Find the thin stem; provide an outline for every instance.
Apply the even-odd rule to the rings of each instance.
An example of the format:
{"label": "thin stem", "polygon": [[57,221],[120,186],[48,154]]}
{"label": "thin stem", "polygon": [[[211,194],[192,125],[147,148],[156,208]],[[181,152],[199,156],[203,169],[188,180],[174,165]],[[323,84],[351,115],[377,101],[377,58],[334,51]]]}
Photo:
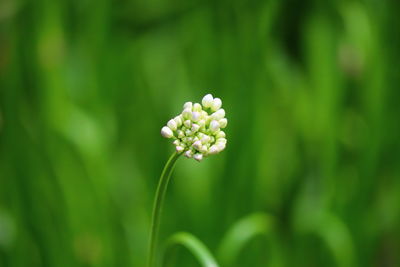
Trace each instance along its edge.
{"label": "thin stem", "polygon": [[150,235],[149,255],[148,262],[148,267],[154,267],[155,261],[155,253],[160,222],[162,208],[166,192],[171,175],[176,161],[182,153],[178,153],[174,152],[171,156],[167,162],[163,170],[158,184],[154,202],[152,217]]}

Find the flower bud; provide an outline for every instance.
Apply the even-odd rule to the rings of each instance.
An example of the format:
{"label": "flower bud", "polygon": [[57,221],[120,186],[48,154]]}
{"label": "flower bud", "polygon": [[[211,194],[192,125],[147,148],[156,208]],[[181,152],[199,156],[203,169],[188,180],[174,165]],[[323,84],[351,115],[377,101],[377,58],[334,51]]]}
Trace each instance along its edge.
{"label": "flower bud", "polygon": [[204,145],[205,144],[209,143],[211,139],[210,136],[206,135],[201,139],[201,141]]}
{"label": "flower bud", "polygon": [[200,119],[200,115],[201,116],[199,112],[195,111],[193,112],[192,113],[192,119],[195,123],[196,122]]}
{"label": "flower bud", "polygon": [[175,140],[174,139],[173,144],[176,146],[180,145],[180,141],[179,140]]}
{"label": "flower bud", "polygon": [[199,120],[197,123],[200,127],[204,127],[205,125],[205,120],[201,119],[203,120]]}
{"label": "flower bud", "polygon": [[183,109],[190,109],[191,110],[193,105],[192,102],[187,102],[183,105]]}
{"label": "flower bud", "polygon": [[178,130],[177,132],[178,134],[178,138],[183,138],[185,135],[183,131],[182,130]]}
{"label": "flower bud", "polygon": [[177,125],[177,127],[180,127],[182,124],[182,115],[178,115],[180,116],[176,116],[174,119]]}
{"label": "flower bud", "polygon": [[219,152],[219,148],[215,145],[212,145],[209,149],[209,154],[214,155],[212,154],[217,154]]}
{"label": "flower bud", "polygon": [[173,131],[177,130],[177,124],[175,120],[173,119],[172,119],[168,121],[167,126]]}
{"label": "flower bud", "polygon": [[216,111],[222,106],[222,102],[220,98],[214,98],[214,99],[211,105],[211,110]]}
{"label": "flower bud", "polygon": [[207,94],[207,95],[203,97],[202,101],[202,105],[206,108],[212,107],[211,106],[213,102],[213,96],[211,94]]}
{"label": "flower bud", "polygon": [[213,133],[214,132],[218,130],[220,126],[218,122],[214,120],[212,121],[211,121],[210,125],[210,129]]}
{"label": "flower bud", "polygon": [[191,128],[192,122],[189,120],[185,120],[187,121],[184,121],[183,125],[184,123],[184,127],[185,125],[187,128]]}
{"label": "flower bud", "polygon": [[191,158],[193,154],[194,153],[190,150],[186,151],[184,154],[187,158]]}
{"label": "flower bud", "polygon": [[219,152],[225,149],[226,145],[227,144],[221,143],[217,143],[216,145],[218,148]]}
{"label": "flower bud", "polygon": [[173,133],[171,129],[169,127],[165,126],[161,129],[161,135],[166,138],[170,138],[173,137]]}
{"label": "flower bud", "polygon": [[186,136],[191,136],[193,132],[190,130],[186,130],[185,133]]}
{"label": "flower bud", "polygon": [[216,120],[220,120],[225,117],[225,110],[221,108],[222,109],[219,109],[211,115],[212,118]]}
{"label": "flower bud", "polygon": [[192,146],[196,149],[199,150],[200,150],[202,145],[201,141],[198,141],[194,142]]}
{"label": "flower bud", "polygon": [[222,131],[220,131],[216,134],[216,138],[225,138],[226,136],[225,132],[221,130]]}
{"label": "flower bud", "polygon": [[196,124],[192,124],[191,132],[192,131],[193,132],[197,132],[200,128],[200,126]]}
{"label": "flower bud", "polygon": [[180,153],[183,152],[184,148],[185,147],[180,146],[176,146],[176,152]]}
{"label": "flower bud", "polygon": [[187,120],[190,120],[192,116],[192,112],[190,108],[185,108],[182,113],[183,118]]}
{"label": "flower bud", "polygon": [[225,128],[226,127],[228,122],[226,118],[222,118],[224,119],[220,119],[219,122],[221,128]]}
{"label": "flower bud", "polygon": [[198,103],[195,103],[193,106],[193,111],[201,112],[200,111],[202,110],[202,106]]}
{"label": "flower bud", "polygon": [[200,162],[203,158],[203,155],[201,154],[195,154],[193,157],[194,159]]}
{"label": "flower bud", "polygon": [[226,144],[227,143],[227,139],[225,138],[218,138],[216,142],[217,144],[220,143]]}

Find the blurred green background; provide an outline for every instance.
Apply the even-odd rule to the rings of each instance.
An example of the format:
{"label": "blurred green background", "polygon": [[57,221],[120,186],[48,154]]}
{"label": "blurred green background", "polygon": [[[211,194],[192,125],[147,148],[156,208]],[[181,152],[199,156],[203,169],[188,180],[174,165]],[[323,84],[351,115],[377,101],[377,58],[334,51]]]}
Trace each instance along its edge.
{"label": "blurred green background", "polygon": [[[207,92],[221,98],[229,120],[227,131],[228,146],[225,151],[200,163],[183,158],[178,161],[167,195],[161,226],[161,242],[177,231],[188,231],[202,240],[218,260],[221,243],[227,231],[248,215],[260,212],[272,220],[270,226],[248,242],[229,266],[400,266],[400,39],[399,2],[379,0],[306,1],[286,0],[247,1],[149,0],[145,1],[111,0],[0,0],[0,266],[145,266],[152,201],[160,173],[174,146],[160,135],[160,129],[169,119],[179,113],[185,101],[200,101]],[[178,249],[173,266],[199,266],[186,250]],[[240,231],[252,231],[250,223]]]}

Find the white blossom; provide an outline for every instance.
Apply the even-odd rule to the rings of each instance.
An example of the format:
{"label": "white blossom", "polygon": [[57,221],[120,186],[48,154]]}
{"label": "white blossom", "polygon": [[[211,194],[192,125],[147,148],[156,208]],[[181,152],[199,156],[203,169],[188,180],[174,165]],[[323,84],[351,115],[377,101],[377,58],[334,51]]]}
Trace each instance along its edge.
{"label": "white blossom", "polygon": [[221,119],[218,121],[220,125],[221,128],[225,128],[227,125],[227,120],[228,119],[224,118],[222,119]]}
{"label": "white blossom", "polygon": [[211,106],[212,111],[216,111],[222,106],[222,102],[221,99],[217,98],[215,98],[212,103]]}
{"label": "white blossom", "polygon": [[177,124],[175,120],[173,119],[172,119],[168,121],[167,126],[173,131],[177,130]]}
{"label": "white blossom", "polygon": [[163,137],[169,138],[173,137],[173,133],[171,129],[169,127],[165,126],[161,129],[161,133]]}
{"label": "white blossom", "polygon": [[225,149],[227,141],[225,132],[221,130],[227,126],[228,121],[225,117],[225,111],[222,107],[222,102],[220,98],[213,98],[212,94],[208,94],[202,98],[202,104],[198,103],[186,102],[183,106],[182,113],[167,122],[167,126],[162,127],[161,132],[162,136],[174,139],[173,143],[177,152],[178,153],[182,153],[187,157],[200,161],[204,158],[210,155],[216,154]]}
{"label": "white blossom", "polygon": [[206,108],[212,107],[211,106],[213,102],[213,96],[211,94],[207,94],[207,95],[203,97],[202,101],[202,105]]}
{"label": "white blossom", "polygon": [[195,160],[200,161],[203,159],[203,154],[197,153],[199,154],[195,154],[193,157]]}

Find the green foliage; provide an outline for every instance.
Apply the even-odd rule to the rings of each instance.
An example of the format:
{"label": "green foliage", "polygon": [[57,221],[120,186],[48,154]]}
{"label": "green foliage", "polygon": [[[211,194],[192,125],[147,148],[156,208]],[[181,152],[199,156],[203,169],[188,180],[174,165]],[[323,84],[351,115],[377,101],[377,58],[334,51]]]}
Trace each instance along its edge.
{"label": "green foliage", "polygon": [[[206,267],[217,267],[219,266],[214,258],[205,245],[199,240],[190,233],[183,232],[179,232],[170,237],[167,243],[166,254],[170,250],[179,245],[183,246],[188,250],[194,255],[201,266]],[[173,264],[170,266],[174,266]]]}
{"label": "green foliage", "polygon": [[[0,267],[145,266],[148,244],[152,206],[158,178],[173,146],[160,136],[160,129],[174,115],[180,112],[185,101],[199,99],[208,93],[221,98],[229,120],[226,151],[200,162],[181,159],[175,169],[165,201],[160,230],[160,242],[179,230],[191,233],[204,243],[219,261],[225,251],[238,251],[232,266],[398,266],[400,262],[400,89],[400,51],[399,1],[346,0],[330,1],[259,0],[203,1],[150,0],[146,1],[2,0],[0,4]],[[248,223],[247,234],[268,231],[249,239],[241,245],[222,240],[241,240],[224,235],[242,223],[242,218],[259,211],[274,218],[274,227],[266,228],[258,223]],[[178,252],[179,266],[189,267],[198,264],[190,254]]]}

